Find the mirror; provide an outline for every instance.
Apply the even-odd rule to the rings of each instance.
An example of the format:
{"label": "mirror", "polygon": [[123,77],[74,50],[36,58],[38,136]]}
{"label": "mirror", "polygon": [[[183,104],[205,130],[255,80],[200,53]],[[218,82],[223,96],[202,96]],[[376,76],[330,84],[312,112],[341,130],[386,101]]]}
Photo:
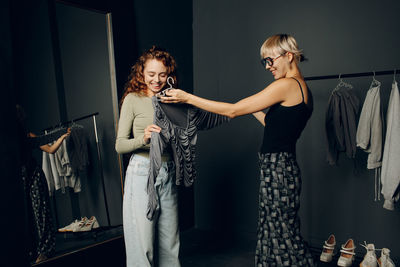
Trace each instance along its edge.
{"label": "mirror", "polygon": [[[63,141],[66,148],[70,143],[77,154],[86,154],[87,162],[74,170],[75,179],[43,163],[51,164],[51,155],[38,149],[34,150],[33,156],[44,171],[49,188],[50,212],[55,230],[55,248],[47,260],[122,235],[122,163],[114,148],[118,115],[118,105],[114,61],[111,13],[89,10],[59,2],[45,1],[30,3],[31,7],[23,10],[19,24],[13,27],[17,69],[19,75],[17,101],[24,109],[27,116],[27,129],[38,135],[55,131],[61,127],[70,127],[73,133]],[[28,221],[26,225],[32,265],[36,264],[38,250],[37,229],[32,211],[32,200],[27,196],[25,203]],[[72,139],[74,131],[81,134],[74,142],[67,140]],[[58,149],[53,159],[63,161]],[[71,153],[71,145],[63,152]]]}

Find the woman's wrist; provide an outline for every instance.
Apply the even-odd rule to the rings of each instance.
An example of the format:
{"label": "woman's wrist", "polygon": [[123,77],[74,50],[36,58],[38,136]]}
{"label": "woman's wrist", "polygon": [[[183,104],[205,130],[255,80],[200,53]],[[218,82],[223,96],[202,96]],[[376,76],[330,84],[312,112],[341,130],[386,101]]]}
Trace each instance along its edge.
{"label": "woman's wrist", "polygon": [[186,99],[185,103],[190,104],[192,104],[192,99],[193,95],[189,93],[186,93]]}

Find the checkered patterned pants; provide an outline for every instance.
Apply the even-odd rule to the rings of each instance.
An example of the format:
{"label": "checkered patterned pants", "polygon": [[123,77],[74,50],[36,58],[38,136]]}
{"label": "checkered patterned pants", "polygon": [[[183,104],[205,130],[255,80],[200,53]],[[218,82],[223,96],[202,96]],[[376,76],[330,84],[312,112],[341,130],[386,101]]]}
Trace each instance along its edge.
{"label": "checkered patterned pants", "polygon": [[301,180],[299,168],[293,153],[281,152],[273,153],[259,154],[260,168],[259,219],[258,223],[256,252],[255,254],[255,267],[274,266],[314,266],[314,261],[300,233],[300,221],[297,213],[300,205]]}

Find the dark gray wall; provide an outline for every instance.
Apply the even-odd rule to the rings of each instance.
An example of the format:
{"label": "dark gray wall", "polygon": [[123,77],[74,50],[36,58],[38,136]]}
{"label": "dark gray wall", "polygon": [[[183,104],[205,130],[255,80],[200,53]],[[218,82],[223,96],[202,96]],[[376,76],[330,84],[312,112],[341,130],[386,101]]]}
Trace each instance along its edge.
{"label": "dark gray wall", "polygon": [[178,67],[178,77],[179,85],[183,88],[188,88],[190,91],[193,86],[193,62],[192,57],[193,53],[192,42],[192,1],[138,1],[133,1],[134,4],[133,11],[135,22],[136,44],[139,55],[145,50],[149,48],[153,45],[157,45],[166,49],[176,60]]}
{"label": "dark gray wall", "polygon": [[[204,0],[193,0],[193,11],[194,91],[197,95],[223,101],[233,102],[257,92],[274,80],[260,65],[259,48],[267,37],[276,33],[289,33],[294,35],[309,61],[300,65],[304,76],[310,76],[384,70],[399,68],[399,51],[400,37],[398,33],[400,3],[396,1],[289,1],[284,2],[223,0],[219,1]],[[301,205],[302,233],[312,246],[319,248],[332,232],[336,235],[338,244],[342,244],[349,238],[354,238],[357,244],[365,241],[375,244],[377,248],[389,247],[395,260],[400,258],[400,248],[398,244],[400,216],[399,209],[388,211],[382,208],[383,201],[374,202],[374,172],[366,170],[366,154],[358,150],[355,162],[341,155],[338,166],[329,166],[326,162],[324,119],[329,95],[338,82],[337,80],[307,82],[314,95],[315,106],[314,113],[297,146],[298,161],[302,170],[303,184]],[[262,141],[263,128],[252,116],[248,115],[234,120],[230,123],[219,128],[200,134],[198,144],[198,178],[195,189],[195,210],[196,226],[203,229],[223,230],[237,234],[246,233],[255,234],[257,224],[259,175],[257,159],[257,153]],[[345,79],[352,84],[362,104],[372,78]],[[377,77],[382,83],[382,97],[383,107],[386,111],[393,75]],[[358,245],[357,254],[364,256],[364,249]]]}

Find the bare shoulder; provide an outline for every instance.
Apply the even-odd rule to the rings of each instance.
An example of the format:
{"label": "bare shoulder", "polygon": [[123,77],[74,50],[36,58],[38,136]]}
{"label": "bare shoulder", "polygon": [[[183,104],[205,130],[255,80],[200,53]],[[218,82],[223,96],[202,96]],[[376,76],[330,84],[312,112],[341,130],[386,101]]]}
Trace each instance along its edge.
{"label": "bare shoulder", "polygon": [[295,89],[296,88],[298,88],[298,84],[297,83],[294,79],[290,78],[282,78],[272,82],[266,89],[273,90],[277,90],[281,93],[285,94],[289,93]]}

